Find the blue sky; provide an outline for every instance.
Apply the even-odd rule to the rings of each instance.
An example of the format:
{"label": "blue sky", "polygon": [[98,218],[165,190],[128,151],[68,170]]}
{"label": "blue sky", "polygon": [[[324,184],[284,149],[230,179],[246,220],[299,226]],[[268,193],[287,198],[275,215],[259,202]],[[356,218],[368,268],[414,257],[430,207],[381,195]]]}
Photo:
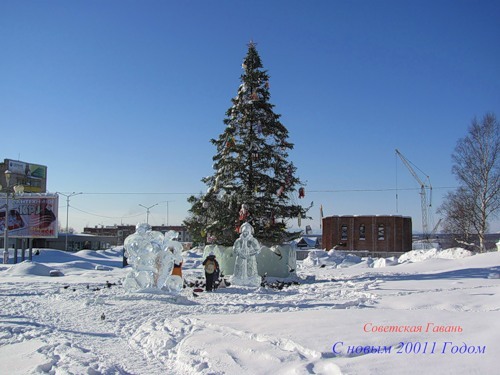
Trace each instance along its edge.
{"label": "blue sky", "polygon": [[[313,200],[312,221],[302,221],[319,231],[319,208],[322,204],[325,215],[375,214],[412,216],[414,231],[421,230],[420,196],[416,182],[394,153],[396,148],[429,176],[434,187],[431,212],[439,206],[443,195],[457,184],[451,172],[451,155],[458,139],[465,136],[472,119],[493,111],[500,118],[500,1],[492,1],[122,1],[0,1],[0,125],[0,159],[9,158],[48,166],[48,191],[85,193],[71,198],[69,225],[79,231],[85,226],[137,223],[146,219],[146,210],[138,205],[153,206],[149,218],[150,224],[180,224],[188,213],[187,195],[207,189],[200,179],[212,173],[212,157],[216,151],[208,140],[224,131],[223,117],[240,85],[241,65],[250,40],[255,41],[265,68],[271,77],[271,99],[295,146],[290,158],[298,168],[298,176],[307,183],[304,207]],[[61,197],[59,218],[64,227],[66,220],[66,199]],[[490,229],[500,231],[497,220]]]}

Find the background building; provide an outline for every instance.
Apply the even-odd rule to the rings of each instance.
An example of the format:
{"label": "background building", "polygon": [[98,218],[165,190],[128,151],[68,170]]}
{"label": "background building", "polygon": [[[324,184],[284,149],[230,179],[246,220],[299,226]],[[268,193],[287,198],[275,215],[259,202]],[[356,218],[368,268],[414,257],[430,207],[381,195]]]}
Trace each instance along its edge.
{"label": "background building", "polygon": [[323,229],[322,242],[322,248],[329,250],[335,247],[340,250],[359,251],[366,251],[373,255],[392,252],[399,253],[412,250],[412,223],[410,217],[396,216],[332,216],[323,218],[322,225]]}
{"label": "background building", "polygon": [[[86,227],[82,230],[84,234],[89,234],[103,236],[108,236],[115,237],[117,245],[122,245],[124,240],[130,235],[134,233],[136,229],[136,225],[116,225],[112,226],[104,226]],[[182,226],[172,226],[163,225],[159,226],[152,226],[152,230],[160,232],[164,234],[169,231],[172,230],[178,233],[178,238],[176,239],[180,242],[191,242],[192,239],[186,227]]]}
{"label": "background building", "polygon": [[116,236],[106,236],[85,234],[59,233],[58,238],[49,238],[37,240],[34,241],[33,247],[54,249],[61,250],[65,250],[67,242],[68,247],[68,251],[93,250],[105,250],[118,245]]}

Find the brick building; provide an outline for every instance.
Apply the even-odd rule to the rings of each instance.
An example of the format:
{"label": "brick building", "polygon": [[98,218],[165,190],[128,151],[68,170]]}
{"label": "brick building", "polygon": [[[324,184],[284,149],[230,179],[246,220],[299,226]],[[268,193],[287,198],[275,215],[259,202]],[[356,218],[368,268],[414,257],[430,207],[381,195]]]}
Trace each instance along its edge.
{"label": "brick building", "polygon": [[336,246],[339,250],[366,251],[372,253],[405,252],[412,249],[412,223],[410,217],[396,216],[332,216],[323,218],[322,225],[323,230],[322,237],[322,247],[328,251]]}

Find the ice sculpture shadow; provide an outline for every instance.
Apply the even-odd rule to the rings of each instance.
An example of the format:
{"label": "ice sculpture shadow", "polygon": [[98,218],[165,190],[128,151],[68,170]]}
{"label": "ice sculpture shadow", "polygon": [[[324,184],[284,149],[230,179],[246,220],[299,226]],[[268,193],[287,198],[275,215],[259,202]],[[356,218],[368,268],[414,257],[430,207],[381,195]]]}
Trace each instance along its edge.
{"label": "ice sculpture shadow", "polygon": [[369,279],[377,279],[385,281],[419,281],[445,279],[455,280],[466,279],[488,279],[497,278],[500,273],[500,267],[494,266],[496,267],[474,268],[470,268],[448,271],[431,273],[433,272],[426,273],[404,274],[381,274],[371,273],[368,275],[362,275],[351,279],[358,281]]}

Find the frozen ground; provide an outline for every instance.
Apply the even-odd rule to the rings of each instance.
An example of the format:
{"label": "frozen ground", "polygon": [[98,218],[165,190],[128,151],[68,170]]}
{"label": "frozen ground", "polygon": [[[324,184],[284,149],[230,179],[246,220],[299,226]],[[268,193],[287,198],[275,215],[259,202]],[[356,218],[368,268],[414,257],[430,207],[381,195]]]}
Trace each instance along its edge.
{"label": "frozen ground", "polygon": [[[117,249],[95,252],[87,250],[72,254],[43,248],[33,261],[0,266],[0,374],[381,374],[496,374],[500,355],[499,333],[500,329],[500,252],[472,255],[462,249],[411,253],[399,259],[367,259],[341,256],[337,253],[315,252],[299,264],[297,271],[299,284],[280,289],[231,287],[218,289],[215,293],[193,293],[192,288],[185,288],[179,296],[157,293],[126,293],[120,285],[128,269],[121,269],[121,251]],[[185,253],[184,277],[191,282],[202,276],[201,255],[195,252]],[[65,276],[49,277],[50,270],[59,270]]]}

